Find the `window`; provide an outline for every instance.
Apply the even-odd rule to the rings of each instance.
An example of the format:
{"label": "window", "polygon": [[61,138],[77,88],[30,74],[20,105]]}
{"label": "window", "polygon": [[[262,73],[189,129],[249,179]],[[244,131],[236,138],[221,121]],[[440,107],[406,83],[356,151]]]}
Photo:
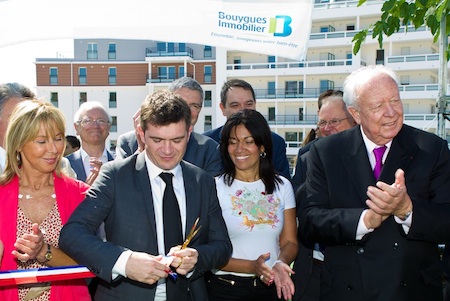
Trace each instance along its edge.
{"label": "window", "polygon": [[115,92],[109,92],[109,108],[117,108],[117,93]]}
{"label": "window", "polygon": [[179,48],[179,52],[186,52],[186,44],[184,43],[180,43],[178,44]]}
{"label": "window", "polygon": [[117,140],[110,140],[110,148],[109,148],[111,152],[115,152],[117,143]]}
{"label": "window", "polygon": [[205,59],[207,57],[212,57],[212,47],[210,46],[205,46],[204,49],[204,55]]}
{"label": "window", "polygon": [[352,52],[347,52],[346,54],[347,62],[346,60],[346,65],[352,65]]}
{"label": "window", "polygon": [[400,84],[403,85],[409,85],[410,83],[410,76],[408,75],[401,75],[400,78]]}
{"label": "window", "polygon": [[298,147],[299,145],[299,139],[298,141],[299,133],[297,132],[286,132],[285,135],[285,140],[287,144],[287,147]]}
{"label": "window", "polygon": [[179,66],[178,69],[178,77],[180,78],[184,76],[186,76],[185,71],[185,70],[184,66]]}
{"label": "window", "polygon": [[168,53],[174,53],[175,51],[175,44],[173,43],[167,43]]}
{"label": "window", "polygon": [[90,60],[98,59],[98,47],[97,43],[88,43],[87,46],[88,46],[87,55],[87,59]]}
{"label": "window", "polygon": [[176,71],[175,66],[162,66],[158,67],[158,78],[161,80],[173,80],[176,78],[175,69]]}
{"label": "window", "polygon": [[320,93],[321,93],[327,90],[331,90],[334,89],[334,82],[329,80],[320,80]]}
{"label": "window", "polygon": [[109,43],[108,46],[108,59],[116,59],[116,43]]}
{"label": "window", "polygon": [[80,85],[82,84],[86,84],[87,82],[87,68],[85,67],[80,67],[78,71],[78,80]]}
{"label": "window", "polygon": [[206,107],[211,107],[212,105],[212,92],[211,90],[207,90],[203,92],[205,93],[204,105]]}
{"label": "window", "polygon": [[59,103],[58,102],[58,93],[56,92],[51,92],[50,95],[50,100],[51,104],[55,107],[58,107]]}
{"label": "window", "polygon": [[[276,57],[274,56],[268,56],[268,62],[271,63],[275,63],[276,61]],[[269,68],[276,68],[276,65],[275,64],[271,64],[270,63]]]}
{"label": "window", "polygon": [[239,58],[237,58],[233,60],[234,68],[236,70],[241,69],[241,59]]}
{"label": "window", "polygon": [[286,81],[285,84],[285,97],[290,97],[288,98],[297,97],[303,97],[303,92],[304,94],[303,87],[303,81]]}
{"label": "window", "polygon": [[157,45],[157,51],[160,52],[165,52],[166,50],[166,43],[158,42]]}
{"label": "window", "polygon": [[269,107],[268,110],[268,121],[275,121],[276,119],[275,111],[275,107]]}
{"label": "window", "polygon": [[55,85],[58,84],[58,68],[54,67],[50,67],[52,68],[49,68],[49,72],[50,82],[51,85]]}
{"label": "window", "polygon": [[375,64],[379,64],[384,65],[384,49],[378,49],[380,50],[376,50],[376,60]]}
{"label": "window", "polygon": [[326,26],[320,27],[320,31],[321,33],[328,32],[334,32],[335,30],[335,28],[333,26],[329,25],[330,26]]}
{"label": "window", "polygon": [[354,24],[350,24],[346,26],[346,30],[349,31],[354,31],[355,29],[355,25]]}
{"label": "window", "polygon": [[204,82],[207,83],[211,83],[212,81],[212,67],[211,65],[208,65],[204,66]]}
{"label": "window", "polygon": [[205,115],[204,127],[204,131],[207,131],[212,129],[212,116],[210,115]]}
{"label": "window", "polygon": [[79,95],[79,105],[81,105],[83,103],[87,102],[87,92],[80,92]]}
{"label": "window", "polygon": [[112,120],[111,125],[110,132],[117,132],[117,116],[112,116],[111,118]]}
{"label": "window", "polygon": [[304,119],[304,110],[303,108],[299,108],[299,121],[303,121]]}
{"label": "window", "polygon": [[116,74],[117,70],[116,72],[116,67],[109,67],[108,70],[108,83],[111,84],[115,84],[117,83]]}
{"label": "window", "polygon": [[274,81],[270,81],[269,83],[268,81],[268,89],[267,94],[268,92],[268,97],[271,98],[275,97],[276,94],[275,83]]}

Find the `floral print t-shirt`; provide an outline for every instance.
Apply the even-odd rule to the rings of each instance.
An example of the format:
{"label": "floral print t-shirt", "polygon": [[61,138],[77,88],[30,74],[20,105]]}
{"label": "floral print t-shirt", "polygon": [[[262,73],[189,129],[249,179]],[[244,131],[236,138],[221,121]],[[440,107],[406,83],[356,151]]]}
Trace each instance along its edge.
{"label": "floral print t-shirt", "polygon": [[[293,189],[291,184],[286,178],[279,176],[283,179],[283,184],[279,184],[272,194],[265,194],[265,184],[260,180],[253,182],[245,182],[235,179],[230,187],[224,182],[223,175],[215,177],[218,197],[224,218],[233,247],[233,252],[232,257],[238,259],[256,260],[262,254],[270,253],[270,259],[265,263],[270,267],[277,259],[280,251],[279,244],[279,239],[284,223],[284,210],[288,209],[295,208],[295,199]],[[217,274],[232,274],[240,276],[254,276],[251,274],[247,274],[224,271],[217,271]]]}

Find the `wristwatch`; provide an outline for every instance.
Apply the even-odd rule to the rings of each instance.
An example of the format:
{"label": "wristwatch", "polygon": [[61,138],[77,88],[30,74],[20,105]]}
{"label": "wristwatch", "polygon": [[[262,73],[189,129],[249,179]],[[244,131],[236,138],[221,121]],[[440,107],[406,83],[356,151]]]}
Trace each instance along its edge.
{"label": "wristwatch", "polygon": [[404,216],[399,218],[404,221],[405,221],[411,216],[412,212],[412,210],[411,210],[407,212],[406,212]]}
{"label": "wristwatch", "polygon": [[45,255],[44,256],[45,260],[42,262],[40,263],[45,263],[51,260],[52,259],[52,255],[51,248],[50,244],[47,243],[47,251]]}

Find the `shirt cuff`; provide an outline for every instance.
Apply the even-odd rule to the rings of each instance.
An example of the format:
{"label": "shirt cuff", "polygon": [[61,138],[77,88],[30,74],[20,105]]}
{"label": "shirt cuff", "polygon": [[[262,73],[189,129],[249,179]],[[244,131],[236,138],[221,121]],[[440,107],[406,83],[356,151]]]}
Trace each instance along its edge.
{"label": "shirt cuff", "polygon": [[126,277],[127,277],[126,272],[126,265],[128,260],[132,253],[132,251],[130,250],[126,250],[120,255],[112,269],[112,280],[114,280],[121,275],[121,276]]}
{"label": "shirt cuff", "polygon": [[361,214],[360,218],[359,219],[356,234],[356,240],[360,240],[364,237],[363,236],[369,233],[374,231],[374,229],[368,229],[365,224],[364,222],[364,218],[367,213],[368,209],[365,209]]}
{"label": "shirt cuff", "polygon": [[412,223],[412,218],[413,212],[411,212],[411,213],[406,220],[403,220],[399,218],[396,216],[394,216],[394,218],[397,223],[402,225],[402,227],[406,234],[408,234],[409,231]]}

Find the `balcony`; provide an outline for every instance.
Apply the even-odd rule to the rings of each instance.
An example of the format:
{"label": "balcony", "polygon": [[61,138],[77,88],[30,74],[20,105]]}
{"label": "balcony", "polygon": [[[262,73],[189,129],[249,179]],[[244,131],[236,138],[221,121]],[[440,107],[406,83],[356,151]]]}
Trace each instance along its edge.
{"label": "balcony", "polygon": [[175,46],[165,50],[160,50],[156,47],[152,48],[146,48],[146,57],[166,57],[183,56],[187,56],[191,58],[195,57],[194,56],[192,48],[184,46],[185,47],[175,47]]}
{"label": "balcony", "polygon": [[327,89],[317,88],[305,88],[296,91],[292,90],[280,89],[255,89],[255,95],[256,99],[289,99],[308,98],[312,98],[317,99],[321,92],[325,91]]}
{"label": "balcony", "polygon": [[183,74],[169,73],[167,74],[157,74],[153,75],[151,74],[147,74],[146,84],[147,83],[170,83],[174,81],[174,80],[185,76],[188,77],[194,78],[193,74],[189,73],[190,74]]}

